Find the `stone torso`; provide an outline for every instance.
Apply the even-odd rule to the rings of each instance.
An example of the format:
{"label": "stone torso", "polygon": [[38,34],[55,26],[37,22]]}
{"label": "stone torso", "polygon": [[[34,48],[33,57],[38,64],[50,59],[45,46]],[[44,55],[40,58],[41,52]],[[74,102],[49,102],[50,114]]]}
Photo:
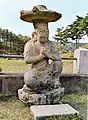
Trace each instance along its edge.
{"label": "stone torso", "polygon": [[[45,44],[40,44],[37,42],[28,41],[25,46],[24,51],[24,58],[26,58],[30,59],[30,57],[38,56],[40,54],[40,50],[42,46],[43,47],[45,48],[47,52],[51,52],[51,47],[52,45],[50,41]],[[39,70],[47,69],[46,68],[48,64],[48,60],[50,59],[47,58],[42,59],[41,61],[34,63],[32,63],[32,67],[30,68],[35,68]]]}

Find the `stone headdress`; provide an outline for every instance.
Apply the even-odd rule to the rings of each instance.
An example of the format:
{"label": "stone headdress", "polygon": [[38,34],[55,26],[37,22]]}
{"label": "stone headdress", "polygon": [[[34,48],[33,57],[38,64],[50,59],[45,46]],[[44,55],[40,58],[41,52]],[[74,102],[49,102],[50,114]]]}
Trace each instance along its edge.
{"label": "stone headdress", "polygon": [[61,18],[62,17],[61,13],[58,13],[54,11],[47,9],[46,6],[42,5],[36,5],[38,6],[34,6],[32,10],[26,11],[28,10],[23,10],[20,12],[20,16],[21,20],[28,22],[34,23],[36,21],[41,21],[50,22],[54,22]]}

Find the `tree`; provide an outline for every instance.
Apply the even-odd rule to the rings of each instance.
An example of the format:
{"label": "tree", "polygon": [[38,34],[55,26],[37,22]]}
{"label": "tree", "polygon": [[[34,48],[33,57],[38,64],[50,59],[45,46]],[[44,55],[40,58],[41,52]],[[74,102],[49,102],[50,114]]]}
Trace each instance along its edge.
{"label": "tree", "polygon": [[56,33],[54,38],[56,39],[54,40],[61,41],[60,43],[64,43],[63,42],[65,43],[69,41],[70,40],[75,40],[76,42],[76,47],[77,49],[77,44],[79,41],[80,40],[86,35],[88,36],[88,13],[84,18],[79,16],[75,16],[78,18],[70,25],[69,25],[65,28],[60,28],[62,29],[58,28],[57,29],[57,35]]}
{"label": "tree", "polygon": [[21,34],[17,35],[13,33],[7,29],[1,29],[0,27],[0,53],[15,54],[22,54],[24,49],[24,45],[27,41],[31,39],[30,37],[26,36],[22,36]]}
{"label": "tree", "polygon": [[65,37],[64,30],[63,26],[62,28],[57,28],[57,35],[56,33],[54,38],[57,42],[61,42],[60,43],[65,45],[65,44],[67,41]]}

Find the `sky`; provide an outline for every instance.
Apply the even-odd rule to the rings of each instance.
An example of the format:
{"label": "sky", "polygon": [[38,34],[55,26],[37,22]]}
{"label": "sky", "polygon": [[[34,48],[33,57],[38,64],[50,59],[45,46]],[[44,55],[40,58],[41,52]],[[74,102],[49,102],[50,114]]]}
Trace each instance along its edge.
{"label": "sky", "polygon": [[[56,33],[57,28],[66,27],[66,26],[71,24],[72,22],[76,20],[76,15],[78,15],[84,17],[88,12],[88,0],[0,0],[0,28],[5,29],[9,29],[9,31],[11,31],[16,34],[22,34],[22,35],[31,37],[32,31],[33,33],[34,28],[32,23],[25,22],[20,19],[20,11],[23,10],[30,10],[34,7],[32,6],[39,5],[44,5],[49,9],[53,10],[57,12],[60,12],[62,14],[62,18],[59,20],[58,21],[49,23],[49,38],[50,40],[54,40],[53,38]],[[88,43],[88,38],[84,37],[86,38],[83,40],[81,40],[81,42],[85,42]]]}

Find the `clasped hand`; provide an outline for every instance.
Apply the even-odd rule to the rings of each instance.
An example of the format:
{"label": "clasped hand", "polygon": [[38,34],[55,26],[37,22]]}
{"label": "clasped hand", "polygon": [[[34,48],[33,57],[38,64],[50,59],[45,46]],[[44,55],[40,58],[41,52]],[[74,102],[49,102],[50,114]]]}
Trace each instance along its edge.
{"label": "clasped hand", "polygon": [[47,53],[44,47],[41,47],[40,51],[40,55],[43,55],[45,58],[47,55]]}

